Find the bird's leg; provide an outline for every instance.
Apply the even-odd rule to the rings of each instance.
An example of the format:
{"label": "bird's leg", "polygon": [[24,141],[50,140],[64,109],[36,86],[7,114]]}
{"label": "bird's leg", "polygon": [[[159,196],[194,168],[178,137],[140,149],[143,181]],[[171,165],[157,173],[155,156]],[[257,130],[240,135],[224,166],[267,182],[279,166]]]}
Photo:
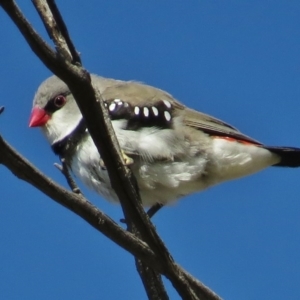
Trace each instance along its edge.
{"label": "bird's leg", "polygon": [[133,164],[134,162],[134,160],[128,156],[127,156],[125,152],[121,149],[121,152],[125,166],[128,166]]}
{"label": "bird's leg", "polygon": [[103,160],[102,159],[101,157],[99,163],[102,170],[107,170]]}
{"label": "bird's leg", "polygon": [[[150,207],[150,209],[146,212],[149,218],[151,219],[164,205],[160,203],[158,203],[154,204],[154,205]],[[125,223],[126,225],[126,223],[125,219],[120,219],[121,224],[122,223]]]}
{"label": "bird's leg", "polygon": [[161,203],[156,203],[152,206],[151,206],[147,212],[147,216],[148,215],[150,219],[165,205]]}
{"label": "bird's leg", "polygon": [[53,165],[57,168],[58,168],[65,177],[69,186],[74,193],[78,194],[82,194],[80,190],[76,184],[74,180],[70,174],[67,164],[64,158],[60,157],[62,165],[60,165],[56,163]]}
{"label": "bird's leg", "polygon": [[[121,153],[124,163],[125,166],[129,166],[133,164],[134,162],[134,160],[128,156],[126,154],[122,149],[121,152]],[[106,170],[106,167],[103,160],[100,157],[100,166],[102,170]]]}

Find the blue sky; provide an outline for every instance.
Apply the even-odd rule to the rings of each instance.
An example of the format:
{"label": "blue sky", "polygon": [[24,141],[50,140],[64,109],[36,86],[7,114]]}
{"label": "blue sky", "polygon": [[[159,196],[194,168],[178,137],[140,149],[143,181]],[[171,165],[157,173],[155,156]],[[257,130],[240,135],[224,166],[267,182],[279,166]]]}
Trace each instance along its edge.
{"label": "blue sky", "polygon": [[[127,80],[134,79],[165,89],[187,105],[217,117],[237,127],[246,134],[269,145],[300,146],[299,130],[300,84],[300,1],[153,1],[77,1],[57,1],[77,48],[81,53],[84,66],[90,71],[104,76]],[[300,277],[300,200],[300,169],[270,168],[253,176],[223,184],[189,197],[163,210],[152,220],[177,262],[225,299],[298,299],[300,295],[299,283]],[[1,238],[0,257],[0,295],[2,299],[121,299],[146,299],[140,280],[136,273],[132,256],[97,232],[82,220],[14,176],[2,166],[0,170],[0,234]],[[1,135],[44,172],[61,184],[65,184],[64,179],[52,165],[57,160],[39,131],[27,128],[33,95],[38,86],[50,73],[31,51],[8,17],[0,9],[0,82],[1,104],[7,109],[0,119]],[[122,217],[120,208],[107,202],[82,187],[85,194],[91,201],[117,221]],[[40,33],[46,34],[32,5],[29,1],[21,7]],[[179,299],[167,281],[171,299]]]}

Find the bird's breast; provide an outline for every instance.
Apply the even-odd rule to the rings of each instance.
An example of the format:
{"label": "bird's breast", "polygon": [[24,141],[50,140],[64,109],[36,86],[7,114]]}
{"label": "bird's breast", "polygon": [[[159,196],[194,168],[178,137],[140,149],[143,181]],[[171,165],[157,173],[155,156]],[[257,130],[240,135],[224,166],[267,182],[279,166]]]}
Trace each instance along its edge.
{"label": "bird's breast", "polygon": [[[132,156],[134,163],[130,166],[137,180],[139,187],[142,200],[145,206],[150,206],[158,202],[166,204],[175,200],[183,196],[207,187],[207,182],[202,178],[205,178],[205,172],[206,160],[205,156],[189,157],[185,159],[171,160],[165,159],[149,160],[145,159],[141,156],[136,156]],[[71,167],[76,176],[89,187],[94,190],[108,200],[113,202],[118,201],[117,197],[111,186],[107,171],[103,164],[96,148],[90,136],[87,136],[76,148],[76,152],[72,159]]]}

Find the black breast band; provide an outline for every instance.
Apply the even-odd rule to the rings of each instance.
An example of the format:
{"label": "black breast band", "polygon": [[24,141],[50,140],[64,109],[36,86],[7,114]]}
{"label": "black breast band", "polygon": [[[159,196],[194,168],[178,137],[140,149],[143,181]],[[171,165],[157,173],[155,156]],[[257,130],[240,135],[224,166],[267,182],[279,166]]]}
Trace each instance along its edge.
{"label": "black breast band", "polygon": [[86,129],[87,129],[84,119],[82,118],[77,126],[71,133],[61,140],[54,143],[51,147],[55,154],[60,156],[61,157],[72,156],[73,152],[78,144],[86,134],[87,133]]}

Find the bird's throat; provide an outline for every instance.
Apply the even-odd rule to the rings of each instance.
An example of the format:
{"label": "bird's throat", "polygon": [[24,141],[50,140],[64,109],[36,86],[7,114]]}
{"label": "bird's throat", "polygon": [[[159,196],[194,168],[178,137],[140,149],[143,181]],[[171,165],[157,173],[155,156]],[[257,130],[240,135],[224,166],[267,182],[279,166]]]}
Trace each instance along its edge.
{"label": "bird's throat", "polygon": [[55,154],[60,156],[61,157],[67,157],[65,156],[71,157],[73,154],[77,145],[84,137],[87,133],[87,128],[84,119],[82,118],[74,130],[66,136],[60,140],[55,142],[51,146],[52,149]]}

